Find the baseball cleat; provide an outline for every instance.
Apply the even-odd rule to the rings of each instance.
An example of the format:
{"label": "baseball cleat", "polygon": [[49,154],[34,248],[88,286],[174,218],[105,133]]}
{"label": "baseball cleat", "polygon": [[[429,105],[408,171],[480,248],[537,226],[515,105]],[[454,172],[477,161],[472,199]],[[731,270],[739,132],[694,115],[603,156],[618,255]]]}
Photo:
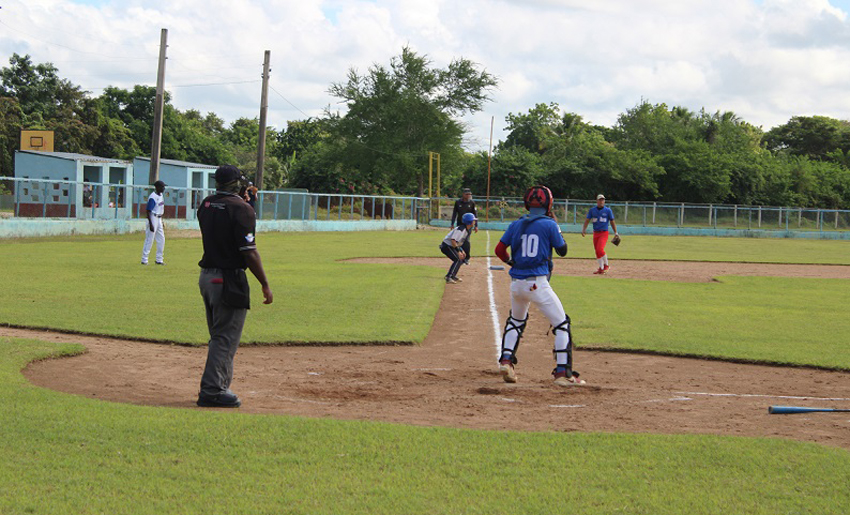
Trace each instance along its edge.
{"label": "baseball cleat", "polygon": [[228,392],[223,392],[217,395],[207,395],[200,392],[196,404],[200,407],[229,408],[237,408],[241,406],[241,401],[236,394]]}
{"label": "baseball cleat", "polygon": [[456,282],[462,282],[462,279],[458,277],[454,276],[451,278]]}
{"label": "baseball cleat", "polygon": [[579,373],[574,371],[568,372],[566,368],[558,367],[553,371],[554,383],[559,386],[566,387],[587,384],[584,380],[579,379]]}
{"label": "baseball cleat", "polygon": [[451,277],[446,277],[445,280],[446,284],[454,284],[458,282],[457,280]]}
{"label": "baseball cleat", "polygon": [[156,265],[165,265],[165,263],[163,262],[155,262]]}
{"label": "baseball cleat", "polygon": [[608,265],[605,265],[602,271],[603,274],[607,274],[610,268]]}
{"label": "baseball cleat", "polygon": [[601,275],[605,273],[605,272],[603,268],[599,268],[599,269],[592,273],[595,275]]}
{"label": "baseball cleat", "polygon": [[514,366],[510,359],[504,359],[499,361],[499,369],[505,383],[517,383],[517,377],[515,371]]}

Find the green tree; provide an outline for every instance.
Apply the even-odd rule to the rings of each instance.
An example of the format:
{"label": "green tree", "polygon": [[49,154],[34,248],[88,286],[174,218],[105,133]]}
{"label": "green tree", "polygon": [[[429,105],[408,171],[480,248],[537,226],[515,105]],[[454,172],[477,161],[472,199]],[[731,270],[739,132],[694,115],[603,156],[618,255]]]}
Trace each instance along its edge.
{"label": "green tree", "polygon": [[11,176],[14,172],[14,152],[18,147],[23,116],[20,106],[15,98],[5,97],[0,97],[0,175],[5,176]]}
{"label": "green tree", "polygon": [[795,156],[804,156],[817,160],[831,160],[838,156],[842,159],[850,150],[850,122],[822,116],[794,116],[787,123],[776,127],[767,132],[764,137],[765,146],[773,152],[782,151]]}
{"label": "green tree", "polygon": [[454,59],[446,69],[434,68],[428,57],[419,55],[405,46],[400,55],[392,58],[388,67],[375,63],[365,76],[350,68],[346,82],[332,83],[329,92],[346,104],[347,112],[342,116],[328,113],[327,122],[335,137],[342,140],[343,145],[325,145],[322,150],[342,149],[334,158],[357,180],[385,189],[406,192],[417,191],[421,196],[427,179],[427,156],[429,151],[440,152],[444,170],[458,166],[446,157],[463,155],[460,142],[466,129],[456,117],[479,111],[489,99],[489,93],[497,84],[496,78],[484,71],[480,71],[474,63],[465,59]]}

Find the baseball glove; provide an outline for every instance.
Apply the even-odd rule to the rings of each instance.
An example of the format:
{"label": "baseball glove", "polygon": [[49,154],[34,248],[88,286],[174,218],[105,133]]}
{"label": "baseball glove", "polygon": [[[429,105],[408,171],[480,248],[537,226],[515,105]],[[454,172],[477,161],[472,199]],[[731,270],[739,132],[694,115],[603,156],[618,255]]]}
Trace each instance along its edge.
{"label": "baseball glove", "polygon": [[620,234],[615,234],[615,235],[612,240],[612,244],[618,247],[621,242],[621,239],[619,235]]}

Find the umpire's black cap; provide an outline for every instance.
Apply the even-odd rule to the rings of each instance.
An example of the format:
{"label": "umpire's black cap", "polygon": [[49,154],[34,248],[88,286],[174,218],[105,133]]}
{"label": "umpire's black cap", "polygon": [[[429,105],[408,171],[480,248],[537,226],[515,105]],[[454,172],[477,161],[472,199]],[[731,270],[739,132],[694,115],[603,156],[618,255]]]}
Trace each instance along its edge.
{"label": "umpire's black cap", "polygon": [[230,165],[222,165],[215,171],[214,177],[217,184],[227,184],[237,180],[244,180],[244,177],[242,173],[236,166]]}
{"label": "umpire's black cap", "polygon": [[156,187],[159,186],[163,187],[163,188],[167,186],[162,180],[158,180],[152,184]]}

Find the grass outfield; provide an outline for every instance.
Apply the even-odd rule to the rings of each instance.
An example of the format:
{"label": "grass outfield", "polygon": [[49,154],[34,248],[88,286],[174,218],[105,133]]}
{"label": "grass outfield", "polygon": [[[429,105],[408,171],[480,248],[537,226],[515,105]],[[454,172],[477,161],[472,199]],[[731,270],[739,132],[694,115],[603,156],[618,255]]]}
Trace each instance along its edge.
{"label": "grass outfield", "polygon": [[[169,239],[166,243],[165,266],[140,266],[141,238],[124,236],[22,241],[0,245],[0,262],[6,264],[6,285],[0,292],[0,322],[20,325],[199,344],[205,344],[208,338],[203,307],[197,286],[198,264],[202,252],[201,239]],[[252,276],[252,307],[242,342],[351,342],[392,341],[421,342],[429,331],[442,296],[444,271],[431,267],[421,267],[340,263],[335,260],[358,256],[403,255],[411,240],[401,233],[359,233],[261,234],[258,238],[264,264],[276,298],[271,306],[262,305],[261,290]],[[436,253],[438,241],[429,246]]]}
{"label": "grass outfield", "polygon": [[[731,262],[818,264],[835,264],[850,265],[850,240],[815,240],[793,239],[693,237],[652,236],[624,235],[622,244],[618,247],[608,244],[605,249],[611,260],[624,259]],[[577,234],[564,235],[569,247],[569,257],[578,258],[595,258],[592,242],[592,236],[589,232],[584,238]],[[494,233],[491,238],[495,247],[496,238],[501,236]]]}
{"label": "grass outfield", "polygon": [[[850,288],[845,280],[728,277],[717,283],[675,283],[623,280],[598,282],[591,278],[556,277],[553,282],[575,323],[577,345],[590,345],[850,369],[850,319],[840,307],[850,304]],[[254,287],[254,305],[244,335],[245,342],[324,341],[340,342],[398,341],[421,342],[431,327],[444,288],[439,268],[345,263],[336,260],[356,256],[437,256],[441,231],[408,232],[260,234],[262,254],[275,294],[275,304],[262,306],[259,288]],[[169,239],[166,248],[167,267],[138,265],[140,241],[136,236],[17,241],[0,246],[0,257],[6,265],[6,287],[0,290],[0,322],[20,325],[203,344],[206,340],[204,315],[196,284],[201,243],[198,239]],[[776,262],[812,262],[817,257],[843,257],[849,242],[792,240],[777,241],[685,238],[662,238],[668,247],[680,249],[684,260],[710,250],[724,261],[749,253],[738,248],[775,249],[769,260]],[[627,247],[635,258],[644,258],[659,245],[653,237],[635,237]],[[475,245],[483,252],[485,233],[475,235]]]}
{"label": "grass outfield", "polygon": [[[552,284],[563,300],[572,319],[577,346],[648,350],[667,353],[827,367],[850,370],[850,319],[844,306],[850,305],[850,280],[758,277],[723,277],[713,283],[692,283],[630,280],[599,281],[594,278],[555,276]],[[575,293],[592,291],[591,296]]]}
{"label": "grass outfield", "polygon": [[593,513],[712,514],[723,513],[774,514],[795,513],[846,514],[850,509],[850,453],[844,450],[786,440],[724,437],[479,431],[401,426],[392,424],[144,407],[109,403],[37,388],[27,383],[19,371],[29,361],[52,355],[80,352],[79,346],[0,338],[0,380],[4,385],[4,408],[0,412],[2,463],[0,467],[0,513],[12,515],[31,513],[48,514],[108,513],[117,515],[158,513],[345,514],[484,514]]}

